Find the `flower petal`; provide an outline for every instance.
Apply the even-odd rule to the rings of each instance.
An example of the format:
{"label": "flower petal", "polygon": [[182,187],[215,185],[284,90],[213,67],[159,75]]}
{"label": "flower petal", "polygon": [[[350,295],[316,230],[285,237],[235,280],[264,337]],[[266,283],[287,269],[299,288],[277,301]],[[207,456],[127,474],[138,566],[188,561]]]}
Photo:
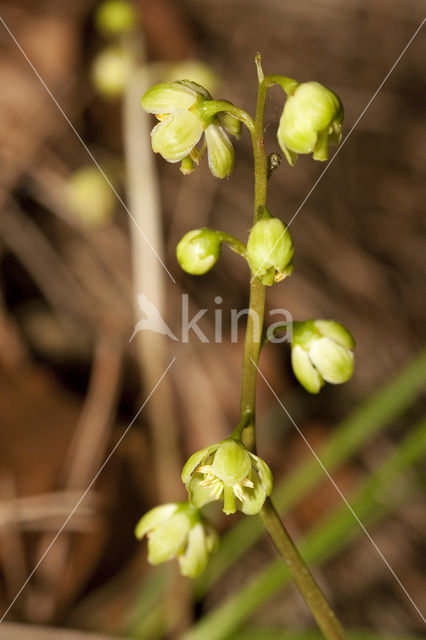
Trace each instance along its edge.
{"label": "flower petal", "polygon": [[195,508],[200,508],[209,503],[218,499],[213,492],[211,487],[200,484],[203,480],[203,476],[200,474],[196,474],[190,481],[187,486],[187,490],[189,495],[189,501]]}
{"label": "flower petal", "polygon": [[213,124],[207,127],[205,131],[208,153],[208,161],[210,169],[213,175],[218,178],[225,178],[231,174],[234,164],[234,151],[233,146],[227,135],[221,126]]}
{"label": "flower petal", "polygon": [[204,529],[202,524],[196,523],[189,532],[187,546],[185,552],[178,557],[180,568],[182,575],[192,578],[195,578],[201,574],[205,568],[208,558],[208,551]]}
{"label": "flower petal", "polygon": [[177,513],[157,527],[154,530],[148,540],[148,559],[151,564],[155,565],[169,560],[177,556],[182,550],[191,527],[191,522],[187,515],[183,513]]}
{"label": "flower petal", "polygon": [[352,350],[355,346],[355,341],[351,333],[341,324],[333,320],[327,320],[319,319],[312,322],[324,337],[331,338],[339,344],[344,347]]}
{"label": "flower petal", "polygon": [[172,163],[178,162],[188,155],[199,140],[203,132],[203,128],[201,122],[198,117],[188,111],[179,111],[165,120],[156,125],[151,132],[151,137],[152,147],[154,151],[160,153],[165,160]]}
{"label": "flower petal", "polygon": [[215,529],[205,523],[204,528],[206,539],[206,544],[208,552],[210,553],[214,552],[217,548],[219,543],[219,537]]}
{"label": "flower petal", "polygon": [[335,384],[346,382],[352,376],[354,365],[354,357],[352,352],[339,344],[334,340],[327,337],[323,337],[312,344],[309,351],[309,355],[311,360],[322,376],[327,382]]}
{"label": "flower petal", "polygon": [[141,105],[146,112],[157,114],[174,113],[179,110],[184,110],[188,109],[193,105],[197,98],[197,93],[192,89],[177,82],[166,82],[152,86],[144,95],[141,101]]}
{"label": "flower petal", "polygon": [[148,531],[152,530],[170,518],[179,506],[175,503],[168,503],[155,507],[149,511],[140,519],[135,528],[135,535],[137,539],[141,539]]}
{"label": "flower petal", "polygon": [[215,444],[204,448],[201,450],[194,453],[188,460],[184,466],[182,471],[181,478],[183,483],[187,485],[192,475],[198,466],[214,451],[218,448],[219,444]]}
{"label": "flower petal", "polygon": [[251,478],[255,487],[251,488],[244,488],[245,500],[240,502],[239,503],[239,508],[245,515],[254,515],[258,513],[264,504],[266,497],[266,493],[264,484],[255,470],[253,470]]}
{"label": "flower petal", "polygon": [[251,461],[249,453],[243,444],[231,439],[227,439],[221,443],[217,450],[212,463],[212,473],[222,481],[226,486],[231,487],[240,482],[249,475],[251,467]]}
{"label": "flower petal", "polygon": [[315,369],[307,352],[300,345],[293,345],[291,353],[291,359],[293,371],[297,379],[304,388],[311,393],[318,393],[323,385],[323,380],[319,372]]}
{"label": "flower petal", "polygon": [[266,462],[254,454],[250,453],[250,457],[252,458],[258,474],[262,482],[265,489],[266,495],[270,495],[272,491],[273,485],[273,478],[272,473],[269,467]]}

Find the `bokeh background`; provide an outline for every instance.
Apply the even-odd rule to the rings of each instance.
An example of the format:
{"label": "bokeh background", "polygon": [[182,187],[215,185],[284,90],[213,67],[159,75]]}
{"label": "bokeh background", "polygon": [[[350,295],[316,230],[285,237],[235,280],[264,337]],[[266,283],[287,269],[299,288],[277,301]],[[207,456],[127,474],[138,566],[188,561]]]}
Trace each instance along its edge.
{"label": "bokeh background", "polygon": [[[175,257],[175,244],[188,229],[204,226],[223,229],[245,240],[252,222],[252,163],[248,133],[236,144],[236,166],[230,180],[218,181],[209,174],[206,160],[188,177],[150,152],[150,121],[138,104],[149,83],[190,73],[187,61],[198,60],[209,66],[206,81],[215,83],[215,93],[253,112],[256,95],[255,53],[261,51],[265,72],[321,82],[337,92],[344,103],[347,135],[423,19],[420,1],[302,0],[293,3],[275,0],[140,0],[134,3],[139,23],[135,35],[117,43],[137,60],[123,97],[106,98],[93,83],[93,63],[109,42],[94,26],[96,1],[1,1],[0,48],[0,414],[0,604],[7,616],[0,626],[0,638],[198,638],[202,640],[316,637],[311,616],[281,568],[272,570],[276,552],[254,523],[209,510],[224,540],[206,575],[194,586],[179,578],[174,565],[152,569],[147,563],[145,543],[135,542],[133,528],[141,514],[158,503],[185,498],[179,479],[180,466],[191,452],[226,436],[237,421],[242,342],[230,343],[230,312],[248,306],[248,274],[245,265],[227,249],[211,274],[196,279],[180,272]],[[268,207],[287,223],[298,211],[291,228],[296,247],[296,268],[291,278],[268,290],[267,309],[287,308],[295,319],[335,317],[356,336],[356,372],[350,383],[311,396],[298,386],[290,370],[288,345],[267,345],[261,359],[262,372],[358,514],[419,610],[426,611],[424,382],[426,378],[424,281],[425,194],[424,66],[426,43],[421,29],[321,179],[324,165],[302,156],[294,170],[283,163],[270,182]],[[422,618],[345,505],[267,386],[258,382],[259,451],[274,471],[278,500],[287,523],[341,619],[354,637],[425,637]],[[189,294],[189,313],[209,309],[200,323],[209,343],[192,334],[187,344],[145,330],[128,343],[136,323],[143,317],[136,295],[147,294],[180,337],[182,293]],[[74,172],[95,166],[94,158],[114,188],[114,194],[104,179],[72,206]],[[272,89],[267,103],[265,137],[268,151],[278,151],[275,135],[284,99],[279,89]],[[222,309],[223,343],[214,343],[214,310]],[[167,274],[143,238],[141,228],[169,269]],[[27,577],[48,548],[49,552],[10,608]],[[151,397],[151,392],[172,358],[177,358]]]}

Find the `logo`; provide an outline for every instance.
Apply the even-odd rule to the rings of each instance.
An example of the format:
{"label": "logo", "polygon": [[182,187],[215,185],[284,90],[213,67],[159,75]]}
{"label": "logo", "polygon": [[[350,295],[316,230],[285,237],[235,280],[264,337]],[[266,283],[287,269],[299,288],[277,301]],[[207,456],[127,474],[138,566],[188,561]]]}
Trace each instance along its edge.
{"label": "logo", "polygon": [[[261,320],[256,312],[247,308],[239,310],[233,308],[229,312],[229,317],[224,319],[223,309],[218,306],[222,303],[222,299],[219,295],[214,298],[215,307],[213,311],[206,308],[199,310],[190,318],[188,294],[182,294],[181,307],[181,334],[178,338],[170,328],[153,302],[145,294],[141,293],[137,297],[138,303],[144,317],[137,322],[129,342],[133,340],[137,333],[144,331],[150,331],[164,335],[174,341],[179,341],[183,343],[188,343],[191,335],[196,336],[202,343],[222,343],[224,330],[229,337],[232,343],[237,343],[240,335],[240,320],[250,315],[255,326],[259,329]],[[276,316],[280,317],[279,321],[275,321],[264,329],[265,340],[274,343],[291,342],[292,334],[292,316],[288,310],[280,308],[269,310],[266,315],[266,322],[269,316],[277,320]],[[202,328],[199,323],[204,319],[207,326]],[[210,340],[206,332],[214,333]],[[228,336],[224,340],[229,341]]]}

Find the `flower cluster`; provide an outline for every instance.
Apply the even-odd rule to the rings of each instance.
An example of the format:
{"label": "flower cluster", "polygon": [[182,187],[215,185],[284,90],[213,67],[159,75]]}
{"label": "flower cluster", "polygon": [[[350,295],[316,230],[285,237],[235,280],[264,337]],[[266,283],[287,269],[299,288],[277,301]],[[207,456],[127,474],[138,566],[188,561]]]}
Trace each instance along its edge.
{"label": "flower cluster", "polygon": [[[136,528],[136,537],[148,537],[148,559],[154,565],[177,557],[183,575],[195,577],[204,569],[209,555],[216,547],[217,535],[201,514],[201,509],[213,501],[223,501],[223,512],[228,515],[239,510],[249,516],[260,512],[273,487],[272,473],[267,463],[245,446],[244,430],[247,426],[244,419],[224,441],[206,447],[193,454],[184,465],[181,478],[188,492],[188,502],[167,504],[154,508],[142,517]],[[181,163],[181,173],[190,174],[207,148],[209,168],[215,177],[224,178],[231,174],[234,164],[234,150],[229,137],[241,138],[242,122],[248,127],[253,137],[255,156],[264,141],[256,138],[256,132],[263,131],[263,120],[255,123],[248,114],[230,103],[214,100],[206,89],[192,80],[165,81],[152,87],[142,97],[141,106],[159,120],[151,133],[152,149],[170,163]],[[265,204],[256,205],[255,222],[250,231],[246,245],[229,234],[209,228],[197,228],[186,233],[177,245],[176,255],[178,262],[184,271],[193,275],[206,274],[218,261],[224,243],[246,260],[252,276],[268,287],[284,280],[293,270],[294,246],[290,231],[280,219],[272,216]],[[294,165],[298,154],[312,154],[315,160],[327,160],[328,144],[340,142],[343,110],[340,100],[333,92],[316,82],[299,83],[283,76],[264,77],[262,72],[259,92],[277,82],[287,94],[277,133],[278,143],[290,164]],[[293,370],[301,385],[311,393],[317,393],[326,382],[337,384],[347,381],[353,373],[355,342],[348,330],[333,320],[308,320],[293,323],[291,354]],[[263,178],[267,181],[266,155]]]}

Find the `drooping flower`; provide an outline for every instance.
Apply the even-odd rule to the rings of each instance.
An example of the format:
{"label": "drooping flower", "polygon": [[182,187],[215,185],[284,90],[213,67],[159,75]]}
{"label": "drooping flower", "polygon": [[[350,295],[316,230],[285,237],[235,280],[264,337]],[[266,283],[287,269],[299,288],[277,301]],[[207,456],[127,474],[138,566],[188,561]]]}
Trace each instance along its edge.
{"label": "drooping flower", "polygon": [[248,451],[240,441],[230,438],[221,442],[202,449],[191,456],[185,465],[182,472],[182,479],[187,488],[191,504],[199,508],[210,502],[223,498],[224,503],[223,510],[226,514],[234,513],[237,508],[247,515],[253,515],[260,511],[266,498],[272,492],[272,474],[268,466],[262,459]]}
{"label": "drooping flower", "polygon": [[347,381],[352,375],[354,367],[354,359],[353,350],[355,346],[354,338],[347,329],[337,322],[330,320],[309,320],[307,321],[293,323],[292,352],[291,357],[293,370],[297,378],[304,388],[311,393],[318,393],[324,383],[339,384]]}
{"label": "drooping flower", "polygon": [[[212,99],[209,93],[201,86],[193,82],[185,81],[166,82],[155,85],[146,92],[141,101],[142,106],[147,112],[155,114],[160,121],[151,132],[151,141],[154,152],[158,152],[167,161],[173,163],[180,162],[189,156],[193,162],[198,163],[200,152],[196,146],[205,132],[205,143],[207,147],[209,168],[215,177],[223,178],[231,174],[234,164],[234,152],[232,144],[229,139],[217,116],[205,117],[202,111],[202,104]],[[189,172],[188,165],[184,171]]]}
{"label": "drooping flower", "polygon": [[187,503],[180,502],[161,505],[152,509],[141,518],[135,528],[135,534],[138,539],[142,539],[146,535],[148,539],[148,559],[151,564],[156,565],[177,558],[182,575],[193,578],[201,574],[207,563],[208,555],[216,549],[218,542],[218,537],[215,531],[202,516],[198,509]]}
{"label": "drooping flower", "polygon": [[287,99],[282,113],[277,134],[279,144],[285,155],[290,165],[294,165],[298,154],[308,154],[312,153],[315,160],[328,160],[328,143],[338,144],[341,139],[341,131],[344,113],[342,103],[337,95],[319,83],[311,81],[299,84]]}
{"label": "drooping flower", "polygon": [[290,233],[282,221],[277,218],[268,218],[259,221],[254,225],[250,233],[247,245],[247,252],[249,264],[253,275],[259,279],[262,283],[269,286],[282,280],[291,273],[293,266],[293,257],[294,249],[292,237]]}

